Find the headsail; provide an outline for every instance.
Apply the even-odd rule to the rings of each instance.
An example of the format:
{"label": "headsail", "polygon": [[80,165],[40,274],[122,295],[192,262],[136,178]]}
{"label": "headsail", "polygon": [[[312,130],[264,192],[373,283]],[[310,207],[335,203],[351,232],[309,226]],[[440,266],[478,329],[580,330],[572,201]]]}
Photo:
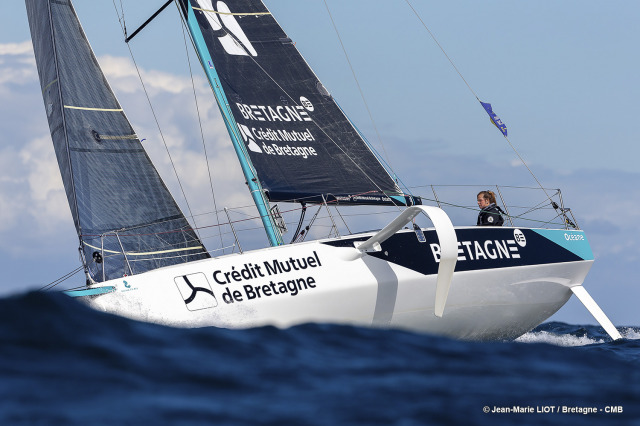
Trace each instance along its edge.
{"label": "headsail", "polygon": [[[360,135],[313,72],[285,33],[260,0],[180,0],[183,14],[188,22],[194,40],[205,40],[208,57],[200,52],[200,58],[205,68],[215,69],[220,81],[211,81],[212,86],[221,85],[225,99],[218,99],[224,112],[228,112],[228,127],[255,169],[260,183],[270,201],[301,201],[322,202],[323,198],[348,203],[367,204],[416,203],[411,197],[405,196]],[[194,18],[198,24],[192,28]]]}
{"label": "headsail", "polygon": [[49,126],[66,193],[80,241],[82,252],[94,281],[101,281],[187,261],[210,257],[174,200],[152,164],[108,84],[90,47],[70,0],[26,0],[30,28]]}

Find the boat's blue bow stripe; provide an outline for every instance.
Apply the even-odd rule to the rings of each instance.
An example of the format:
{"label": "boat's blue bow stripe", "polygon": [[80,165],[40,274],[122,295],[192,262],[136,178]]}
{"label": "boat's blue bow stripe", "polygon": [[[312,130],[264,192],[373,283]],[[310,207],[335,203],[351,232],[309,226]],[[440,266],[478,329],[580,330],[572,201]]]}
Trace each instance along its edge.
{"label": "boat's blue bow stripe", "polygon": [[101,286],[103,287],[89,288],[78,290],[69,290],[62,292],[71,297],[76,297],[95,296],[103,294],[111,293],[116,291],[116,286]]}
{"label": "boat's blue bow stripe", "polygon": [[594,256],[585,234],[583,231],[565,230],[532,229],[533,231],[580,257],[585,260],[593,260]]}
{"label": "boat's blue bow stripe", "polygon": [[[500,227],[470,227],[468,228],[455,228],[458,242],[458,260],[455,268],[457,272],[500,268],[530,266],[588,260],[593,260],[593,255],[583,231],[547,230],[539,229]],[[398,232],[381,244],[382,251],[376,252],[369,252],[368,255],[399,265],[426,275],[437,274],[439,262],[440,250],[438,238],[434,230],[424,230],[425,243],[420,243],[413,231],[404,230]],[[369,237],[344,238],[323,243],[337,247],[353,247],[353,241],[365,241]]]}

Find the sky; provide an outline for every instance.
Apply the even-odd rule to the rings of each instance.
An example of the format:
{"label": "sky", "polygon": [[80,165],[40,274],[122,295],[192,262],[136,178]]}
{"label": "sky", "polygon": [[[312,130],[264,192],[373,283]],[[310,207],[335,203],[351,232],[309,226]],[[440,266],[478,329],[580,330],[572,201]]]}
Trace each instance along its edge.
{"label": "sky", "polygon": [[[640,145],[640,65],[638,56],[640,1],[618,0],[613,8],[591,0],[516,2],[508,0],[410,1],[463,77],[464,81],[404,0],[326,0],[330,15],[323,0],[268,0],[264,1],[329,91],[407,185],[538,185],[474,98],[490,103],[508,128],[509,139],[538,179],[546,188],[562,188],[563,199],[590,240],[596,261],[584,285],[616,325],[640,325],[636,303],[640,298],[636,266],[639,261]],[[0,5],[0,263],[4,276],[0,283],[0,296],[41,287],[79,266],[76,237],[51,144],[33,56],[24,3],[4,1]],[[247,206],[251,203],[225,129],[199,66],[190,52],[194,78],[192,85],[182,30],[175,7],[170,7],[130,43],[178,175],[188,173],[191,179],[181,179],[189,206],[195,214],[213,209],[208,174],[213,174],[217,206]],[[73,3],[104,71],[138,135],[147,139],[145,146],[178,202],[185,208],[175,176],[120,29],[112,0],[77,0]],[[129,33],[165,2],[160,0],[124,2],[125,20]],[[576,324],[596,323],[583,306],[574,298],[551,319]],[[194,98],[195,91],[209,154],[215,153],[215,165],[209,170],[201,159],[203,147]],[[449,212],[457,226],[475,224],[475,211]],[[477,187],[455,195],[473,206]],[[263,245],[265,240],[248,230],[248,247]],[[251,209],[231,212],[234,219],[250,213]]]}

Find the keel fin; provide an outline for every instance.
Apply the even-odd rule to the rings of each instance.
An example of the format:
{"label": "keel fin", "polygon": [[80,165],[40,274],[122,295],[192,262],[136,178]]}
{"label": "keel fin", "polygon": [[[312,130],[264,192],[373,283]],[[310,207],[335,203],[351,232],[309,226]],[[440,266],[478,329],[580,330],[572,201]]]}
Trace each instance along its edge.
{"label": "keel fin", "polygon": [[621,339],[622,337],[616,328],[599,306],[582,285],[572,286],[571,290],[592,315],[611,337],[614,340]]}

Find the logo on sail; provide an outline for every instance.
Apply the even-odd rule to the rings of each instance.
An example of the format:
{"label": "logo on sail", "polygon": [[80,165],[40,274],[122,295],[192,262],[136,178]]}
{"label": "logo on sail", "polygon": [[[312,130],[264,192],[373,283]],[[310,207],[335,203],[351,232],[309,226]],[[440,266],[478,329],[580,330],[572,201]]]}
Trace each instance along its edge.
{"label": "logo on sail", "polygon": [[222,0],[216,3],[217,9],[213,8],[212,0],[196,0],[200,6],[200,10],[204,13],[212,29],[217,32],[221,31],[227,34],[218,37],[219,40],[226,52],[231,55],[248,56],[257,56],[257,53],[242,29],[226,4]]}
{"label": "logo on sail", "polygon": [[256,143],[253,135],[248,127],[242,124],[238,124],[239,129],[244,141],[247,145],[247,148],[251,151],[259,153],[262,153],[262,151],[258,144]]}

